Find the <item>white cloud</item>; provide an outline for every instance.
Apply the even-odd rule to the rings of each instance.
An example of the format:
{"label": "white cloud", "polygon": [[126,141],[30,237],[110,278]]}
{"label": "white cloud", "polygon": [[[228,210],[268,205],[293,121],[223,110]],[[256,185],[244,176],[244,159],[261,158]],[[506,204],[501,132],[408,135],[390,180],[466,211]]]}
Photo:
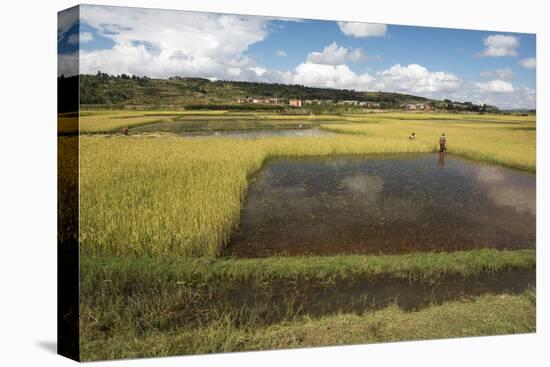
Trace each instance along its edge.
{"label": "white cloud", "polygon": [[268,37],[268,18],[166,10],[83,5],[80,12],[82,21],[95,28],[98,34],[111,39],[115,44],[112,49],[81,51],[80,69],[82,73],[94,74],[99,70],[112,74],[126,73],[163,78],[178,75],[241,79],[258,77],[255,62],[244,54],[249,46]]}
{"label": "white cloud", "polygon": [[484,56],[496,57],[509,56],[514,56],[514,57],[518,55],[517,50],[520,46],[520,42],[518,37],[506,35],[492,35],[485,38],[482,43],[486,46],[482,54]]}
{"label": "white cloud", "polygon": [[508,93],[494,94],[480,99],[481,103],[487,103],[497,105],[501,108],[506,109],[514,109],[521,108],[536,109],[536,91],[530,88],[523,86],[514,88],[513,92]]}
{"label": "white cloud", "polygon": [[58,41],[62,39],[69,29],[74,25],[75,25],[78,20],[79,13],[78,10],[78,5],[73,7],[65,10],[58,13],[58,20],[57,18],[58,23],[57,36]]}
{"label": "white cloud", "polygon": [[376,74],[378,81],[378,89],[388,91],[426,94],[456,90],[462,84],[462,80],[453,74],[441,71],[435,72],[430,71],[423,66],[416,64],[412,64],[405,66],[397,64],[390,68]]}
{"label": "white cloud", "polygon": [[79,72],[78,68],[79,64],[79,56],[77,52],[69,54],[59,54],[57,58],[58,68],[58,76],[62,75],[66,77],[74,76],[78,74]]}
{"label": "white cloud", "polygon": [[315,87],[338,88],[365,90],[371,88],[374,79],[369,73],[360,74],[356,74],[346,64],[337,65],[319,64],[306,62],[301,64],[292,71],[283,74],[283,82],[291,84],[301,84]]}
{"label": "white cloud", "polygon": [[352,22],[338,22],[338,25],[342,33],[346,35],[358,38],[365,37],[385,37],[387,30],[387,25],[383,24],[366,23]]}
{"label": "white cloud", "polygon": [[322,52],[312,52],[308,54],[307,58],[307,62],[311,63],[320,64],[335,65],[344,64],[349,61],[358,62],[366,59],[366,54],[362,50],[358,49],[349,49],[342,46],[338,46],[337,42],[333,42],[324,48]]}
{"label": "white cloud", "polygon": [[[507,108],[524,107],[535,108],[535,91],[525,87],[512,88],[514,92],[494,93],[495,85],[480,86],[470,83],[466,87],[457,75],[444,71],[432,71],[421,65],[395,65],[383,71],[369,73],[350,68],[346,63],[364,58],[365,54],[359,50],[331,44],[320,52],[310,54],[306,61],[289,71],[267,70],[260,67],[246,53],[250,46],[265,39],[270,32],[269,18],[205,13],[128,8],[85,6],[81,7],[82,21],[90,25],[100,35],[111,39],[114,43],[112,49],[80,51],[80,72],[94,74],[99,70],[112,74],[130,74],[145,75],[155,78],[164,78],[176,75],[223,79],[301,84],[309,86],[354,89],[362,91],[379,90],[409,93],[435,98],[451,98],[455,100],[470,100],[474,102],[495,104]],[[378,33],[363,23],[340,23],[340,28],[346,29],[349,35],[360,36],[384,36],[386,29],[385,25],[372,25],[379,28]],[[66,76],[76,72],[75,55],[60,55],[58,67]],[[58,36],[65,37],[73,22],[67,14],[58,30]],[[494,70],[491,77],[507,84],[504,77],[498,76]]]}
{"label": "white cloud", "polygon": [[514,88],[512,84],[506,81],[500,80],[494,80],[486,82],[480,83],[475,83],[476,88],[482,92],[499,93],[509,93],[514,91]]}
{"label": "white cloud", "polygon": [[502,109],[518,109],[516,108],[532,109],[536,108],[536,91],[526,86],[512,86],[514,91],[503,93],[491,91],[491,88],[479,88],[477,82],[472,82],[463,85],[461,88],[440,98],[449,98],[458,101],[470,101],[479,104],[484,104],[495,105]]}
{"label": "white cloud", "polygon": [[77,33],[74,33],[69,36],[67,40],[67,43],[71,45],[77,45],[79,42],[79,38]]}
{"label": "white cloud", "polygon": [[80,43],[86,43],[90,42],[94,40],[93,34],[89,32],[81,32],[80,35]]}
{"label": "white cloud", "polygon": [[76,45],[80,42],[81,44],[90,42],[94,40],[93,34],[89,32],[82,32],[79,34],[75,33],[70,35],[67,40],[67,43],[71,45]]}
{"label": "white cloud", "polygon": [[513,78],[514,74],[513,70],[509,68],[506,68],[502,69],[497,69],[494,71],[484,71],[480,73],[481,76],[485,78],[495,78],[502,79],[504,80]]}
{"label": "white cloud", "polygon": [[332,65],[307,62],[301,64],[293,70],[282,73],[265,73],[260,76],[268,80],[292,84],[300,84],[315,87],[321,87],[345,89],[353,89],[361,91],[378,90],[416,94],[437,97],[442,93],[451,93],[461,86],[462,80],[452,74],[445,72],[433,72],[420,65],[414,64],[403,66],[397,64],[388,69],[372,75],[367,72],[359,74],[350,69],[346,64]]}
{"label": "white cloud", "polygon": [[536,58],[532,57],[533,58],[528,58],[520,60],[519,63],[519,64],[525,68],[530,69],[535,69],[536,67]]}
{"label": "white cloud", "polygon": [[373,74],[366,73],[362,74],[355,73],[346,65],[333,65],[306,63],[302,63],[296,69],[286,72],[267,71],[260,76],[262,80],[272,82],[279,82],[291,84],[302,84],[306,86],[353,89],[360,91],[374,91],[379,90],[413,94],[438,99],[448,98],[458,101],[469,101],[480,104],[484,103],[498,106],[503,109],[520,108],[536,108],[536,92],[532,89],[524,86],[514,87],[511,83],[501,80],[478,83],[474,82],[466,83],[456,76],[450,73],[442,71],[431,71],[423,66],[415,64],[404,66],[397,64],[383,71]]}
{"label": "white cloud", "polygon": [[287,53],[283,50],[277,50],[275,53],[275,55],[279,57],[283,57],[287,56]]}

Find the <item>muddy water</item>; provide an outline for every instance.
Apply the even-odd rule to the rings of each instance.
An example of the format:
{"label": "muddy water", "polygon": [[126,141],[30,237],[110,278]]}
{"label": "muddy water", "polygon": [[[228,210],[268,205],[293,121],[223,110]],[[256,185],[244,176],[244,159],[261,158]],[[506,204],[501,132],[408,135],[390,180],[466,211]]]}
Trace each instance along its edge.
{"label": "muddy water", "polygon": [[190,287],[187,291],[195,295],[192,301],[186,301],[185,305],[190,311],[179,316],[186,325],[208,321],[209,314],[199,311],[206,309],[216,310],[215,314],[232,315],[236,321],[245,324],[251,320],[257,323],[259,317],[264,324],[272,324],[300,316],[317,317],[329,315],[351,313],[360,314],[394,305],[406,311],[416,311],[431,305],[460,300],[469,299],[488,294],[500,294],[504,297],[511,294],[518,294],[535,287],[535,272],[531,270],[508,269],[510,270],[494,273],[486,273],[466,278],[456,275],[451,275],[432,281],[410,281],[406,279],[375,279],[358,277],[335,280],[332,284],[283,278],[271,281],[259,287],[257,283],[247,280],[228,282],[227,279],[210,281],[205,287],[199,288]]}
{"label": "muddy water", "polygon": [[262,257],[276,255],[390,254],[418,251],[452,251],[479,248],[515,249],[534,247],[535,241],[535,175],[503,167],[447,155],[443,160],[433,154],[399,155],[303,159],[281,159],[268,162],[250,184],[245,205],[241,210],[240,225],[226,249],[226,255],[241,257]]}

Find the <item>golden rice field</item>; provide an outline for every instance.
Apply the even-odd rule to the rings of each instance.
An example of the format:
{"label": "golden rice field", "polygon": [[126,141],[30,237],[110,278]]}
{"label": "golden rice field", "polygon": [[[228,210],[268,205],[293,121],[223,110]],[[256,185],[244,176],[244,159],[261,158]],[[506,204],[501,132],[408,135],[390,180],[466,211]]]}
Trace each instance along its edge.
{"label": "golden rice field", "polygon": [[[515,117],[519,123],[488,123],[479,117],[493,120],[497,118],[502,119],[502,116],[479,116],[476,123],[469,115],[467,121],[457,119],[455,115],[450,120],[436,119],[421,120],[414,118],[408,121],[396,120],[385,117],[373,116],[372,121],[367,116],[359,123],[354,123],[335,125],[321,125],[324,129],[336,132],[362,135],[368,138],[402,139],[413,132],[417,135],[415,144],[427,145],[436,150],[439,135],[445,132],[447,139],[448,152],[479,160],[506,165],[534,172],[536,168],[536,135],[534,118],[530,117],[531,121],[526,121],[524,116]],[[438,114],[436,118],[442,118]]]}
{"label": "golden rice field", "polygon": [[340,116],[346,119],[354,118],[363,121],[370,121],[374,120],[385,121],[390,121],[401,120],[410,121],[445,120],[449,120],[452,122],[466,122],[470,121],[481,122],[499,122],[511,124],[532,123],[536,123],[536,117],[534,114],[516,115],[507,115],[487,114],[451,113],[435,112],[431,113],[425,112],[387,112],[383,113],[366,113],[342,114]]}
{"label": "golden rice field", "polygon": [[[323,128],[347,134],[308,138],[274,137],[255,140],[243,140],[218,137],[191,138],[174,136],[147,137],[141,136],[80,136],[81,252],[86,255],[150,255],[217,256],[238,223],[241,204],[244,199],[249,177],[261,168],[263,162],[271,157],[348,154],[434,152],[439,134],[444,131],[448,138],[448,152],[535,171],[535,123],[533,117],[471,116],[461,119],[454,115],[443,120],[442,115],[389,114],[384,116],[371,114],[352,117],[355,122],[350,122],[347,117],[341,117],[343,124],[334,125],[326,124]],[[417,141],[411,143],[407,137],[412,131],[416,132]],[[415,116],[410,120],[403,120],[401,116]],[[484,119],[502,122],[496,123],[484,122]]]}
{"label": "golden rice field", "polygon": [[[79,128],[81,133],[104,133],[117,131],[125,127],[132,127],[159,122],[170,121],[177,117],[183,117],[192,115],[196,118],[198,116],[205,116],[208,118],[214,118],[226,114],[228,111],[196,111],[174,110],[133,111],[121,111],[115,110],[113,111],[82,111],[80,114]],[[68,133],[74,130],[74,126],[69,126],[65,123],[63,118],[58,119],[60,132]]]}
{"label": "golden rice field", "polygon": [[[95,133],[109,133],[118,131],[123,128],[128,128],[160,122],[172,121],[176,119],[182,121],[188,120],[201,121],[236,121],[248,120],[284,122],[309,121],[313,122],[318,121],[342,121],[342,117],[335,115],[284,115],[270,114],[263,112],[246,113],[223,111],[170,110],[140,111],[113,111],[81,111],[79,124],[80,132],[84,134]],[[74,124],[74,118],[72,119],[60,116],[58,120],[59,131],[63,133],[75,133],[79,128]]]}

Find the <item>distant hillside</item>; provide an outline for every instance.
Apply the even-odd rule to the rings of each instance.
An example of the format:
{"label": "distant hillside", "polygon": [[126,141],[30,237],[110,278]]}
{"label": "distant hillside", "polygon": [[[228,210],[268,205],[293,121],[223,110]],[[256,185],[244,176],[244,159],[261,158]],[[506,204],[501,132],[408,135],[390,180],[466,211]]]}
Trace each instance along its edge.
{"label": "distant hillside", "polygon": [[[268,106],[260,106],[242,105],[237,102],[238,98],[249,97],[287,98],[299,98],[303,100],[330,100],[334,102],[331,106],[323,106],[324,110],[338,108],[335,104],[340,101],[358,101],[378,103],[380,108],[398,108],[406,103],[417,103],[428,104],[439,109],[465,109],[479,111],[482,106],[446,101],[437,101],[422,97],[406,94],[383,92],[363,92],[352,90],[307,87],[300,85],[294,85],[229,81],[213,81],[201,78],[189,78],[175,77],[168,79],[152,79],[145,77],[129,76],[124,74],[117,76],[112,76],[101,72],[96,75],[80,75],[80,104],[93,108],[122,108],[160,108],[164,107],[177,108],[185,107],[200,108],[259,109],[280,109],[284,107],[274,105]],[[317,106],[308,106],[308,108],[322,108]]]}

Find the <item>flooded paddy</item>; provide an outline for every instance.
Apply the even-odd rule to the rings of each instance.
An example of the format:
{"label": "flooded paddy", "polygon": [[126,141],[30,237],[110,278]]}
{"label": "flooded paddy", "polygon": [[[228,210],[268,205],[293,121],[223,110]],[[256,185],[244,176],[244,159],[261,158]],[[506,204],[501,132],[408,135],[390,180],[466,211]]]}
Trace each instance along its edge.
{"label": "flooded paddy", "polygon": [[201,120],[171,121],[161,122],[139,126],[130,129],[130,134],[157,133],[171,133],[188,137],[201,137],[205,136],[224,137],[246,139],[252,139],[277,136],[284,137],[308,137],[336,135],[336,133],[323,130],[319,128],[319,122],[314,123],[307,121],[284,122],[248,120]]}
{"label": "flooded paddy", "polygon": [[213,137],[223,137],[245,139],[253,139],[269,137],[309,137],[326,136],[337,135],[337,133],[331,132],[317,128],[296,128],[294,129],[283,129],[261,130],[230,131],[213,131],[191,132],[179,134],[186,136],[202,137],[206,136]]}
{"label": "flooded paddy", "polygon": [[226,255],[240,257],[263,257],[277,255],[392,254],[420,251],[454,251],[481,248],[514,249],[533,248],[535,243],[535,175],[503,167],[447,155],[443,160],[436,154],[399,155],[298,159],[280,159],[269,161],[250,183],[245,206],[241,209],[240,225],[226,249]]}
{"label": "flooded paddy", "polygon": [[204,309],[215,310],[214,314],[234,315],[235,321],[244,324],[259,317],[265,325],[284,321],[289,318],[302,316],[315,317],[349,313],[360,314],[394,305],[405,311],[417,311],[431,305],[464,299],[469,299],[488,294],[519,294],[535,287],[535,272],[528,270],[510,269],[506,271],[481,274],[465,278],[459,275],[449,275],[434,281],[423,281],[393,278],[372,279],[368,277],[343,278],[330,282],[306,281],[294,279],[281,278],[259,285],[251,280],[230,281],[213,279],[209,283],[196,285],[191,282],[186,285],[184,294],[192,294],[191,299],[186,299],[185,308],[195,311],[185,313],[180,321],[188,325],[207,323],[211,317]]}

